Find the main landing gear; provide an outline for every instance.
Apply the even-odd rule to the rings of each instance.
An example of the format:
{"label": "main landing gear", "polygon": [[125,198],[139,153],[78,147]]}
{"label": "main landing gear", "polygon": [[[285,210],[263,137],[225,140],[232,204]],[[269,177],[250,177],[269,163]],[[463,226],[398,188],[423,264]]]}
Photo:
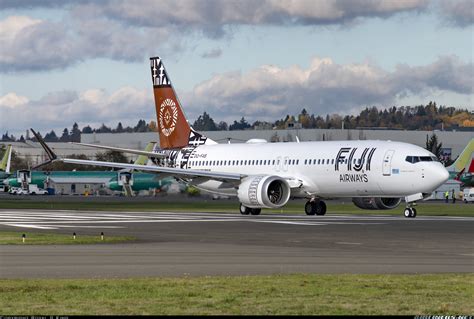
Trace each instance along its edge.
{"label": "main landing gear", "polygon": [[404,212],[404,216],[407,218],[415,218],[417,214],[417,212],[415,208],[409,206],[405,208]]}
{"label": "main landing gear", "polygon": [[315,200],[310,200],[306,202],[305,207],[305,213],[308,215],[325,215],[327,209],[326,206],[325,202],[317,199]]}
{"label": "main landing gear", "polygon": [[242,204],[240,204],[240,213],[243,215],[250,215],[248,214],[255,215],[259,215],[261,213],[261,209],[259,208],[251,208],[247,207]]}

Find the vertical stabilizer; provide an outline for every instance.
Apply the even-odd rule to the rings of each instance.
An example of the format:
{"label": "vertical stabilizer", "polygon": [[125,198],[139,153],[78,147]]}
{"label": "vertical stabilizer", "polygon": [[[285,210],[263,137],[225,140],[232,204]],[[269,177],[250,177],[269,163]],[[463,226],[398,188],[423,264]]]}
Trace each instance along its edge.
{"label": "vertical stabilizer", "polygon": [[160,147],[163,149],[181,148],[188,145],[191,129],[182,110],[181,104],[172,86],[168,75],[160,58],[158,57],[152,57],[150,60],[151,73],[152,77],[158,129],[160,140]]}
{"label": "vertical stabilizer", "polygon": [[[135,161],[134,164],[137,165],[147,165],[149,157],[144,155],[139,155]],[[149,142],[146,147],[145,150],[147,152],[153,152],[154,148],[157,143],[155,142]]]}
{"label": "vertical stabilizer", "polygon": [[10,169],[12,150],[12,145],[8,145],[2,159],[0,163],[0,171],[3,171],[7,173],[10,173]]}
{"label": "vertical stabilizer", "polygon": [[471,139],[470,141],[462,152],[458,157],[454,163],[448,167],[447,168],[448,171],[455,172],[461,172],[470,163],[473,156],[474,150],[474,139]]}
{"label": "vertical stabilizer", "polygon": [[168,74],[165,69],[162,60],[158,57],[151,57],[150,64],[154,95],[158,129],[161,149],[174,149],[205,144],[216,144],[216,142],[193,130],[188,123],[183,111],[182,106],[175,92]]}

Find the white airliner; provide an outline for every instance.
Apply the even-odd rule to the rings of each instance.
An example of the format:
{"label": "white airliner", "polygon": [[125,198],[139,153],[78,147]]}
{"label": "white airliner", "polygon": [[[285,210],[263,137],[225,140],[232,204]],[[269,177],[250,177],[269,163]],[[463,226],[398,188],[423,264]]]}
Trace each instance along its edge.
{"label": "white airliner", "polygon": [[279,208],[285,205],[290,198],[306,198],[305,212],[309,215],[324,215],[327,210],[323,198],[351,198],[355,205],[364,209],[392,209],[398,206],[403,198],[406,202],[405,217],[416,217],[416,209],[412,207],[415,202],[431,195],[432,191],[445,182],[449,176],[448,172],[432,153],[420,147],[406,143],[374,140],[271,143],[256,139],[240,144],[219,144],[193,130],[188,123],[161,59],[153,56],[150,61],[161,150],[157,153],[107,147],[111,149],[159,158],[159,165],[151,166],[73,159],[59,158],[42,142],[52,160],[61,160],[68,163],[95,165],[153,172],[175,177],[198,188],[212,193],[237,196],[240,202],[240,213],[258,215],[262,208]]}

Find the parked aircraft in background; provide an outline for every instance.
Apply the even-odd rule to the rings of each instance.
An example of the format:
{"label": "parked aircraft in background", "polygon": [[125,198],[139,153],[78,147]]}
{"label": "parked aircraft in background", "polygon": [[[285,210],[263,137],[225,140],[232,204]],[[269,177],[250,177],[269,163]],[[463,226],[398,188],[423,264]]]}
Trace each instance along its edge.
{"label": "parked aircraft in background", "polygon": [[58,158],[34,130],[32,132],[42,144],[51,160],[59,160],[69,163],[131,169],[169,175],[203,190],[216,194],[237,196],[240,202],[240,213],[258,215],[262,208],[278,208],[285,205],[290,197],[307,199],[304,211],[309,215],[323,215],[327,212],[324,198],[351,197],[356,206],[365,209],[391,209],[397,207],[403,198],[406,202],[405,217],[416,217],[416,212],[413,203],[431,195],[432,191],[445,182],[449,176],[448,172],[433,154],[423,148],[405,143],[386,141],[340,141],[269,143],[253,140],[240,144],[219,144],[192,129],[188,123],[161,59],[155,56],[150,62],[161,150],[157,155],[161,160],[158,166],[151,166],[62,158]]}
{"label": "parked aircraft in background", "polygon": [[471,139],[465,148],[458,157],[454,163],[447,168],[450,175],[450,179],[457,180],[462,183],[462,187],[473,187],[474,185],[473,172],[474,174],[474,139]]}
{"label": "parked aircraft in background", "polygon": [[10,169],[12,150],[12,145],[8,145],[4,153],[1,161],[0,162],[0,185],[2,185],[4,180],[10,176],[11,174]]}
{"label": "parked aircraft in background", "polygon": [[[3,183],[10,187],[21,187],[26,184],[35,185],[40,188],[48,188],[52,181],[59,183],[64,182],[82,184],[102,183],[107,187],[114,191],[123,191],[127,196],[131,196],[136,192],[155,188],[160,189],[170,183],[170,180],[162,181],[159,175],[147,173],[134,173],[127,170],[123,171],[35,171],[21,170],[10,175]],[[147,155],[139,155],[135,162],[136,165],[147,165],[149,160]],[[150,152],[154,149],[156,142],[149,142],[144,152]]]}
{"label": "parked aircraft in background", "polygon": [[[168,186],[172,183],[172,178],[165,178],[163,179],[156,175],[157,174],[136,172],[132,174],[131,185],[131,189],[135,192],[146,190],[154,189],[161,190]],[[119,178],[120,176],[116,175],[107,182],[107,186],[110,190],[117,191],[123,191],[123,186]]]}

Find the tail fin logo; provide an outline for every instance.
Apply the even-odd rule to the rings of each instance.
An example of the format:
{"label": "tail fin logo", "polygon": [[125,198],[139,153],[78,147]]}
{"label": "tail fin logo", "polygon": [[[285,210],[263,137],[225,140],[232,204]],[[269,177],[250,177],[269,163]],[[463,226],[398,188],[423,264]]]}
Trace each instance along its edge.
{"label": "tail fin logo", "polygon": [[160,107],[159,116],[159,122],[162,134],[166,136],[170,136],[173,132],[175,130],[178,117],[178,110],[175,102],[171,99],[167,97],[162,103]]}

